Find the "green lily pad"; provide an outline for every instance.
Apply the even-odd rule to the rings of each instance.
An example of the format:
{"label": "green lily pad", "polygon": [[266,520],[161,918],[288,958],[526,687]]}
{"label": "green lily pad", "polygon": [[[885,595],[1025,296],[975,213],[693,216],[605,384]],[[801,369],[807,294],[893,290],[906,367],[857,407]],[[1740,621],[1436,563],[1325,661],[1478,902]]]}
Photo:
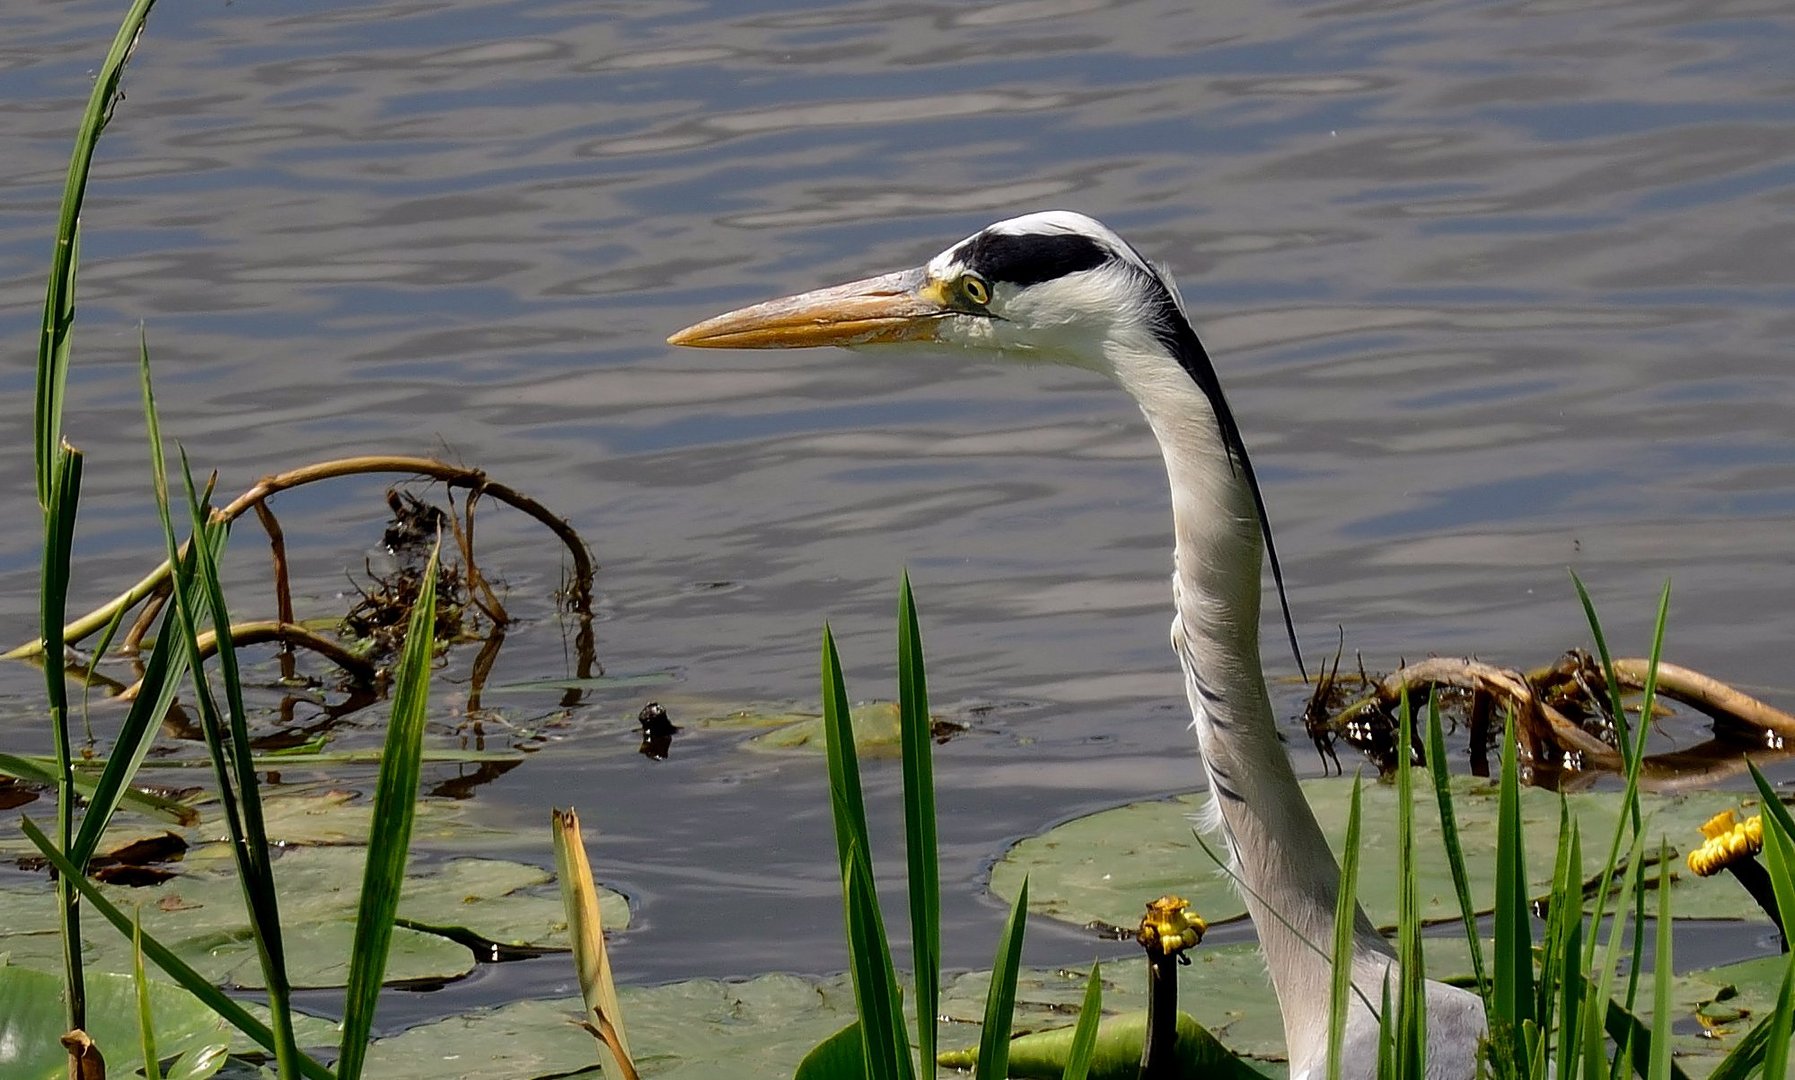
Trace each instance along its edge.
{"label": "green lily pad", "polygon": [[[620,1005],[642,1075],[660,1080],[695,1080],[720,1076],[788,1076],[811,1047],[853,1018],[853,991],[843,976],[819,982],[788,975],[768,975],[744,982],[698,980],[651,988],[621,988]],[[449,1075],[527,1078],[558,1076],[596,1067],[605,1053],[597,1040],[573,1023],[583,1009],[578,997],[552,1001],[527,1001],[431,1023],[376,1042],[370,1050],[366,1074],[394,1080],[430,1080]]]}
{"label": "green lily pad", "polygon": [[[649,988],[621,988],[620,1005],[641,1074],[655,1080],[705,1080],[718,1076],[788,1076],[815,1046],[854,1019],[853,989],[846,976],[817,980],[788,975],[768,975],[745,981],[697,980]],[[446,1075],[492,1076],[518,1080],[559,1076],[596,1067],[603,1051],[594,1038],[573,1024],[582,1006],[578,998],[522,1002],[427,1024],[373,1044],[367,1072],[391,1080],[429,1080]],[[1282,1048],[1281,1019],[1257,949],[1248,944],[1196,949],[1192,966],[1180,970],[1181,1005],[1234,1050],[1272,1063],[1265,1070],[1277,1075]],[[1015,1029],[1018,1033],[1064,1026],[1082,999],[1084,972],[1026,969],[1019,974]],[[968,973],[946,982],[940,1007],[942,1047],[977,1044],[989,973]],[[1144,981],[1134,963],[1106,964],[1105,1013],[1145,1010]],[[941,1077],[965,1076],[944,1068]]]}
{"label": "green lily pad", "polygon": [[[57,1039],[67,1030],[60,976],[14,964],[0,964],[0,1075],[13,1080],[66,1080],[69,1056]],[[86,980],[88,1007],[87,1031],[104,1054],[111,1075],[126,1076],[143,1064],[134,983],[129,976],[90,972]],[[209,1009],[176,986],[152,980],[150,994],[158,1052],[170,1056],[226,1040],[226,1024]]]}
{"label": "green lily pad", "polygon": [[1742,1040],[1751,1026],[1764,1020],[1773,1011],[1783,975],[1791,961],[1787,955],[1770,955],[1686,974],[1674,980],[1672,1018],[1695,1018],[1700,1026],[1691,1033],[1685,1023],[1673,1043],[1673,1051],[1690,1076],[1704,1076]]}
{"label": "green lily pad", "polygon": [[[898,706],[892,702],[875,701],[856,704],[849,709],[857,753],[864,755],[870,752],[896,752],[899,746],[900,734]],[[750,740],[748,745],[753,749],[768,750],[812,749],[820,752],[823,747],[823,717],[791,714],[788,722]]]}
{"label": "green lily pad", "polygon": [[[365,793],[345,790],[298,791],[263,797],[263,814],[269,842],[275,846],[365,844],[370,833],[372,777]],[[495,822],[493,808],[464,800],[424,798],[417,801],[413,833],[413,847],[447,846],[459,853],[512,849],[523,839],[538,846],[547,854],[547,820],[536,820],[520,828]],[[217,801],[207,799],[194,826],[181,829],[122,810],[109,824],[99,848],[104,853],[128,843],[173,832],[193,847],[228,844],[228,828]],[[36,849],[18,828],[0,826],[0,856],[37,856]],[[188,853],[187,862],[209,857],[201,850]],[[228,849],[219,849],[228,860]]]}
{"label": "green lily pad", "polygon": [[[1030,878],[1031,911],[1080,924],[1094,921],[1130,927],[1138,922],[1146,902],[1169,892],[1183,897],[1212,924],[1239,918],[1246,914],[1237,889],[1200,847],[1191,821],[1208,797],[1195,794],[1170,799],[1132,804],[1074,820],[1017,844],[992,868],[991,889],[1001,897],[1012,898],[1024,874]],[[1396,921],[1396,798],[1393,786],[1373,783],[1364,786],[1360,879],[1360,899],[1374,922],[1388,926]],[[1493,903],[1496,788],[1491,782],[1455,777],[1452,793],[1474,901],[1485,910]],[[1640,796],[1650,851],[1655,852],[1660,834],[1669,841],[1674,857],[1700,843],[1699,825],[1720,810],[1738,805],[1736,799],[1722,793]],[[1432,790],[1417,791],[1415,819],[1420,860],[1418,885],[1424,920],[1439,921],[1458,918],[1457,902],[1444,854]],[[1673,909],[1678,916],[1712,919],[1764,919],[1763,913],[1742,889],[1725,877],[1695,878],[1678,860],[1673,869]],[[1528,856],[1529,888],[1536,897],[1549,893],[1559,824],[1558,794],[1536,789],[1523,789],[1522,814]],[[1585,838],[1586,865],[1606,846],[1620,811],[1617,793],[1587,792],[1565,796]],[[1329,778],[1303,781],[1302,788],[1337,853],[1343,845],[1351,779]],[[1220,838],[1204,838],[1211,851],[1222,854]]]}
{"label": "green lily pad", "polygon": [[[470,936],[506,945],[558,948],[566,946],[564,913],[550,873],[533,865],[482,858],[462,858],[415,867],[406,879],[398,914],[410,924],[395,928],[386,976],[389,982],[440,981],[458,978],[473,970],[474,957],[467,946],[442,935]],[[105,887],[109,897],[127,909],[139,907],[146,930],[215,983],[251,988],[262,986],[262,975],[244,914],[239,887],[228,861],[214,858],[201,864],[206,868],[149,888]],[[365,853],[360,847],[290,848],[275,863],[290,978],[297,987],[332,987],[344,985]],[[19,961],[51,966],[60,955],[52,892],[45,886],[0,890],[0,952],[11,952]],[[103,926],[86,935],[86,959],[101,970],[129,970],[129,943]],[[601,908],[607,928],[621,929],[629,923],[629,905],[621,895],[601,889]]]}

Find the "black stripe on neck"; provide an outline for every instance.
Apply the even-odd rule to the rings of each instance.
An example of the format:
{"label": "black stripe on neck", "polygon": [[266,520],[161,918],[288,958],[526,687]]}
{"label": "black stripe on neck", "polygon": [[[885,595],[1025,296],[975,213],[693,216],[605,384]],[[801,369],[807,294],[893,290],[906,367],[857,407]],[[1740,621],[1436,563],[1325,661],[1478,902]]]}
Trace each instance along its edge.
{"label": "black stripe on neck", "polygon": [[1215,416],[1232,465],[1237,463],[1251,493],[1279,599],[1288,639],[1294,658],[1306,682],[1307,674],[1297,637],[1267,510],[1256,475],[1235,418],[1228,404],[1213,364],[1191,325],[1180,309],[1169,288],[1156,272],[1141,271],[1150,281],[1152,330],[1156,338],[1174,357],[1205,395]]}

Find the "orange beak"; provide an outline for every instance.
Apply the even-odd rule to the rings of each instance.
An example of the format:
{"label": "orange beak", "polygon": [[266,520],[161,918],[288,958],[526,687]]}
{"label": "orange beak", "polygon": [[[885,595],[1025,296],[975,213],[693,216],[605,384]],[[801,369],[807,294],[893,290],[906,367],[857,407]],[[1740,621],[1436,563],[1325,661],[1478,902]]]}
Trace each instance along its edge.
{"label": "orange beak", "polygon": [[681,330],[667,338],[669,344],[705,348],[799,348],[831,345],[842,346],[936,340],[939,320],[954,313],[943,301],[940,287],[918,268],[773,300],[725,313]]}

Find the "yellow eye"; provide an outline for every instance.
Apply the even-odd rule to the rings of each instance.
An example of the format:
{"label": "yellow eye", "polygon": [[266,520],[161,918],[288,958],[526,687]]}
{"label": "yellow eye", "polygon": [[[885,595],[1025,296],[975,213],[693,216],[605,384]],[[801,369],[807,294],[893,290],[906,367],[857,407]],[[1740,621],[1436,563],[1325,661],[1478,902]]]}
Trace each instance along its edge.
{"label": "yellow eye", "polygon": [[988,304],[990,300],[989,288],[983,279],[974,274],[967,273],[959,279],[959,288],[963,296],[975,305],[984,306]]}

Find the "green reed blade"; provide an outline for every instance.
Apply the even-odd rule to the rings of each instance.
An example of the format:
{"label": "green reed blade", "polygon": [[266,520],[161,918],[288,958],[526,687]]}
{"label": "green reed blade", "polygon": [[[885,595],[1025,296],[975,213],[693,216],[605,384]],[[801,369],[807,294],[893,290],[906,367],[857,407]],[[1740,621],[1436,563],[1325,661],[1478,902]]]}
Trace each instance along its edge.
{"label": "green reed blade", "polygon": [[845,919],[856,998],[869,1077],[909,1080],[915,1075],[883,919],[879,909],[848,698],[837,649],[830,629],[825,625],[822,655],[822,692],[824,711],[825,754],[830,782],[830,799],[844,889]]}
{"label": "green reed blade", "polygon": [[1786,1080],[1792,1026],[1795,1026],[1795,953],[1791,953],[1779,989],[1777,1002],[1768,1022],[1769,1028],[1764,1063],[1764,1080]]}
{"label": "green reed blade", "polygon": [[[276,1048],[275,1034],[236,1000],[226,995],[151,935],[142,934],[142,950],[159,969],[242,1033],[270,1051]],[[71,878],[84,901],[125,936],[132,935],[132,919],[111,902],[94,882],[76,874],[72,865],[28,816],[20,820],[21,829],[57,873]],[[307,1055],[297,1054],[298,1073],[314,1080],[336,1080],[333,1073]]]}
{"label": "green reed blade", "polygon": [[[65,646],[62,627],[70,575],[70,562],[84,456],[65,445],[55,448],[52,479],[45,513],[40,588],[40,632],[44,647],[46,692],[56,758],[57,836],[62,851],[72,851],[76,797],[70,737],[66,675],[63,667]],[[55,887],[63,947],[66,1018],[70,1029],[85,1028],[85,996],[79,909],[70,882],[58,879]]]}
{"label": "green reed blade", "polygon": [[1748,768],[1761,797],[1766,836],[1772,824],[1779,828],[1786,838],[1795,839],[1795,819],[1774,788],[1754,763],[1747,759]]}
{"label": "green reed blade", "polygon": [[1570,574],[1591,631],[1603,669],[1611,710],[1617,724],[1617,737],[1623,759],[1630,757],[1630,730],[1628,725],[1620,686],[1603,630],[1591,597],[1581,579],[1573,570]]}
{"label": "green reed blade", "polygon": [[1473,974],[1487,1010],[1491,991],[1487,980],[1481,939],[1477,929],[1478,913],[1470,894],[1469,876],[1450,790],[1450,773],[1443,735],[1443,726],[1436,692],[1429,692],[1426,756],[1441,824],[1444,848],[1458,903],[1461,921],[1466,934]]}
{"label": "green reed blade", "polygon": [[1398,988],[1397,1076],[1421,1080],[1425,1074],[1426,1041],[1426,999],[1424,961],[1421,939],[1421,919],[1416,881],[1412,750],[1409,738],[1413,728],[1409,698],[1405,688],[1401,701],[1401,739],[1396,760],[1396,780],[1398,811],[1397,871],[1398,877],[1398,957],[1401,975]]}
{"label": "green reed blade", "polygon": [[1328,1061],[1328,1080],[1340,1080],[1341,1060],[1351,992],[1351,963],[1354,927],[1357,907],[1356,893],[1361,838],[1361,777],[1355,773],[1350,800],[1336,906],[1332,947],[1332,974],[1330,994]]}
{"label": "green reed blade", "polygon": [[132,921],[133,963],[133,980],[135,989],[143,1068],[146,1080],[162,1080],[159,1057],[156,1048],[153,1014],[148,983],[143,962],[143,949],[140,910],[134,910]]}
{"label": "green reed blade", "polygon": [[1652,1037],[1647,1074],[1648,1080],[1669,1080],[1671,1047],[1672,929],[1670,900],[1671,860],[1668,844],[1661,838],[1660,849],[1653,986]]}
{"label": "green reed blade", "polygon": [[1774,817],[1768,817],[1764,825],[1762,852],[1781,921],[1785,928],[1795,926],[1795,844]]}
{"label": "green reed blade", "polygon": [[926,1064],[935,1060],[937,1041],[936,1018],[938,1011],[940,960],[939,912],[940,908],[937,820],[932,755],[933,741],[922,643],[910,579],[906,571],[902,580],[898,619],[898,677],[909,910],[914,963],[914,999],[917,1022],[918,1060]]}
{"label": "green reed blade", "polygon": [[[1590,964],[1585,1005],[1584,1069],[1591,1080],[1605,1073],[1602,1053],[1611,1010],[1618,1007],[1611,1001],[1613,983],[1628,931],[1627,920],[1617,913],[1630,910],[1635,889],[1643,882],[1643,837],[1636,834],[1625,861],[1627,869],[1620,877],[1620,889],[1615,909],[1617,917],[1610,921],[1608,935],[1598,962]],[[1607,895],[1606,883],[1613,877],[1604,876],[1604,887],[1599,895]],[[1592,943],[1601,937],[1593,928],[1590,936]],[[1598,918],[1592,921],[1592,927],[1601,925]]]}
{"label": "green reed blade", "polygon": [[187,655],[177,651],[178,634],[173,631],[174,610],[171,604],[163,615],[159,631],[141,677],[141,685],[116,736],[113,749],[95,783],[72,850],[71,861],[83,866],[96,850],[105,829],[121,802],[131,802],[136,794],[129,786],[146,758],[163,721],[178,694],[180,681],[187,671]]}
{"label": "green reed blade", "polygon": [[[199,813],[192,806],[173,798],[127,789],[120,800],[140,813],[180,826],[189,827],[199,823]],[[56,782],[54,760],[36,757],[22,757],[0,752],[0,773],[53,788]],[[97,786],[93,778],[78,767],[74,774],[74,788],[85,798],[92,799]]]}
{"label": "green reed blade", "polygon": [[897,984],[870,864],[858,843],[851,843],[847,854],[848,862],[843,879],[844,915],[867,1080],[915,1080],[916,1071],[912,1063]]}
{"label": "green reed blade", "polygon": [[1517,737],[1512,711],[1506,715],[1498,807],[1495,908],[1494,919],[1494,966],[1492,974],[1492,1020],[1499,1020],[1510,1032],[1519,1032],[1524,1021],[1533,1020],[1532,953],[1530,909],[1526,880],[1526,863],[1520,815]]}
{"label": "green reed blade", "polygon": [[1060,1080],[1086,1080],[1095,1050],[1102,1006],[1101,963],[1094,960],[1089,975],[1077,1022],[1074,1029],[1072,1042]]}
{"label": "green reed blade", "polygon": [[[164,452],[151,379],[147,343],[140,334],[140,372],[153,472],[152,480],[169,563],[176,573],[170,597],[181,645],[185,652],[201,726],[218,785],[219,799],[231,838],[241,890],[264,976],[273,1025],[277,1074],[284,1080],[294,1078],[298,1054],[293,1038],[290,996],[269,849],[261,818],[258,783],[251,760],[241,694],[216,561],[225,539],[225,528],[201,518],[190,475],[184,470],[193,541],[182,559],[172,520]],[[227,719],[220,711],[200,657],[197,624],[203,613],[210,613],[218,633],[220,672],[233,713]]]}
{"label": "green reed blade", "polygon": [[43,506],[49,506],[54,474],[53,462],[61,437],[62,410],[75,314],[75,280],[78,263],[78,225],[96,144],[118,99],[121,72],[131,56],[154,0],[133,1],[97,74],[76,137],[60,207],[58,227],[46,291],[37,362],[34,417],[38,499]]}
{"label": "green reed blade", "polygon": [[858,845],[871,867],[870,845],[848,698],[839,658],[831,629],[825,624],[822,657],[822,692],[824,715],[825,748],[840,869],[845,877],[849,868],[848,855],[851,846]]}
{"label": "green reed blade", "polygon": [[1580,859],[1576,821],[1570,816],[1568,802],[1560,792],[1558,842],[1555,852],[1551,899],[1546,915],[1546,924],[1541,944],[1533,1014],[1541,1038],[1525,1048],[1531,1075],[1541,1075],[1562,989],[1560,967],[1570,927],[1581,920],[1581,903],[1568,903],[1569,897],[1580,896],[1581,877],[1569,877],[1573,862]]}
{"label": "green reed blade", "polygon": [[[1558,1035],[1556,1058],[1558,1080],[1576,1080],[1582,1060],[1576,1052],[1581,1036],[1581,1020],[1584,995],[1582,889],[1583,878],[1580,827],[1575,819],[1570,819],[1569,845],[1561,844],[1561,858],[1555,870],[1552,910],[1548,913],[1557,917],[1548,930],[1556,963],[1546,974],[1548,985],[1555,982]],[[1532,1076],[1545,1077],[1547,1073],[1544,1060],[1537,1060]],[[1541,1018],[1542,1029],[1550,1031],[1553,1017],[1546,1015]],[[1561,824],[1568,816],[1568,809],[1561,794]]]}
{"label": "green reed blade", "polygon": [[426,564],[412,609],[402,652],[393,675],[392,705],[370,824],[369,842],[354,933],[339,1056],[335,1066],[340,1080],[360,1080],[392,937],[392,932],[406,867],[422,764],[421,756],[432,661],[435,654],[436,584],[441,544],[440,536]]}
{"label": "green reed blade", "polygon": [[986,999],[975,1080],[1001,1080],[1008,1075],[1009,1050],[1018,974],[1026,922],[1028,879],[1025,875],[998,943]]}

